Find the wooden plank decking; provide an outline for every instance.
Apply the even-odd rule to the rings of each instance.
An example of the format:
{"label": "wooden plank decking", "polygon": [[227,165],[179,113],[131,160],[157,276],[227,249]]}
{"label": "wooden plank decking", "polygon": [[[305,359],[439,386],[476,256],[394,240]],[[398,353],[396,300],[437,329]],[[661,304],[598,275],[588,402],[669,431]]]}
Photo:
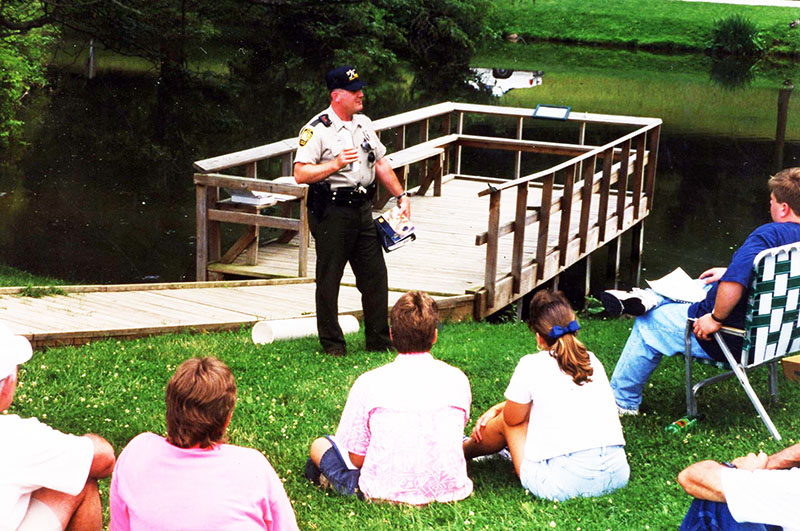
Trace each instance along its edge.
{"label": "wooden plank decking", "polygon": [[[314,316],[314,283],[308,279],[297,279],[293,282],[272,281],[216,282],[188,284],[65,287],[66,294],[36,298],[20,296],[8,288],[0,290],[0,322],[6,323],[13,333],[28,337],[35,347],[69,344],[80,344],[103,338],[129,338],[174,332],[235,329],[243,325],[249,326],[260,320],[281,319]],[[343,287],[340,293],[340,312],[361,316],[361,296],[355,288]],[[445,312],[456,312],[465,304],[471,307],[471,298],[436,297]],[[402,292],[389,292],[389,303],[394,304]]]}
{"label": "wooden plank decking", "polygon": [[[454,296],[474,293],[483,287],[486,261],[486,245],[476,245],[476,236],[487,231],[489,197],[478,197],[478,192],[486,188],[489,183],[466,179],[456,178],[443,183],[442,198],[430,195],[412,197],[412,219],[416,228],[417,240],[403,248],[385,255],[388,271],[390,289],[401,291],[413,289],[423,290],[433,294]],[[297,271],[297,239],[287,244],[271,243],[260,248],[256,266],[246,266],[244,252],[231,264],[211,264],[208,269],[215,272],[265,278],[295,276]],[[500,238],[498,271],[509,271],[512,258],[513,235]],[[629,196],[622,231],[617,231],[615,215],[608,221],[607,240],[628,229],[633,221],[632,200]],[[513,221],[516,201],[514,194],[504,194],[502,198],[500,224]],[[525,260],[533,260],[536,254],[537,224],[526,231]],[[560,228],[560,215],[550,219],[548,248],[557,246]],[[528,198],[529,207],[538,207],[541,202],[541,188],[531,186]],[[316,257],[312,240],[309,250],[309,277],[314,275]],[[580,220],[580,205],[575,204],[570,217],[570,225],[576,228]],[[343,280],[344,285],[355,286],[355,279],[348,265]],[[590,226],[596,225],[598,210],[594,206],[590,215]],[[562,190],[554,190],[553,203],[561,199]],[[595,196],[594,205],[599,203]]]}

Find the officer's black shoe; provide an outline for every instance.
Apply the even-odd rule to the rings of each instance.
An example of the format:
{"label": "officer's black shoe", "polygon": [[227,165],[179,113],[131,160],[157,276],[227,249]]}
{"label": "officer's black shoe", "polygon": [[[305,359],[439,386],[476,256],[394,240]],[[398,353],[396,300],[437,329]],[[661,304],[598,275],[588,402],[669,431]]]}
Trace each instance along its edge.
{"label": "officer's black shoe", "polygon": [[345,345],[333,345],[331,346],[327,346],[323,347],[324,352],[330,355],[339,357],[347,355],[347,350]]}
{"label": "officer's black shoe", "polygon": [[366,350],[373,352],[382,352],[391,351],[395,349],[391,343],[381,343],[376,345],[369,345],[371,344],[366,345]]}

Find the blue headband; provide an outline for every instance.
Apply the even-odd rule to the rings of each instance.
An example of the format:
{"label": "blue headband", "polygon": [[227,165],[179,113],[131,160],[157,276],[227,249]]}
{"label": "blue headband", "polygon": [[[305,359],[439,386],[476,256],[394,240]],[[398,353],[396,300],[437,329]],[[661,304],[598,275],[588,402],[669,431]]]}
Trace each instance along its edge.
{"label": "blue headband", "polygon": [[573,319],[566,327],[562,327],[557,325],[553,327],[551,331],[548,334],[549,337],[553,339],[557,339],[562,336],[569,333],[575,334],[580,328],[579,324]]}

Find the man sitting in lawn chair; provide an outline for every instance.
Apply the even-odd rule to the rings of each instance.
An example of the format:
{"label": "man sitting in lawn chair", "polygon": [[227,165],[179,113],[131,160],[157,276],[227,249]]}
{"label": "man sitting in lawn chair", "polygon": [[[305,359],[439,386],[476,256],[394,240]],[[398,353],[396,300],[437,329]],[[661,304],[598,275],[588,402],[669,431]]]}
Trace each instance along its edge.
{"label": "man sitting in lawn chair", "polygon": [[341,494],[420,505],[435,501],[448,502],[463,499],[472,492],[473,485],[466,472],[466,463],[462,448],[464,428],[469,415],[471,393],[468,380],[461,370],[433,358],[429,352],[437,337],[438,310],[435,301],[423,292],[411,292],[402,296],[392,308],[390,335],[399,354],[392,362],[362,374],[351,388],[335,437],[328,436],[314,440],[306,467],[306,477],[316,484],[331,485]]}
{"label": "man sitting in lawn chair", "polygon": [[[16,415],[0,415],[0,529],[43,531],[70,529],[91,530],[102,530],[102,508],[96,479],[111,475],[115,461],[114,450],[106,440],[94,434],[78,436],[63,433],[47,426],[35,418],[23,419]],[[13,335],[4,325],[0,323],[0,412],[7,410],[12,403],[17,385],[17,366],[29,360],[32,354],[31,345],[25,337]]]}
{"label": "man sitting in lawn chair", "polygon": [[797,502],[800,496],[800,443],[769,456],[762,452],[757,455],[753,453],[735,459],[730,463],[720,463],[709,460],[697,462],[684,469],[678,476],[678,481],[687,493],[695,497],[681,527],[681,531],[697,531],[709,529],[742,530],[754,531],[768,529],[800,529],[800,506]]}
{"label": "man sitting in lawn chair", "polygon": [[[627,313],[638,316],[617,364],[610,382],[620,414],[637,414],[642,398],[643,388],[664,355],[671,356],[684,351],[684,332],[688,318],[696,318],[691,339],[691,356],[724,361],[725,357],[711,336],[723,326],[744,328],[747,299],[744,295],[749,285],[754,258],[763,250],[800,241],[800,168],[788,168],[769,179],[771,223],[762,225],[750,234],[742,245],[734,254],[728,268],[712,268],[699,275],[708,285],[705,299],[693,304],[668,300],[649,290],[635,289],[631,292],[607,291],[601,297],[606,308],[612,316]],[[728,342],[732,352],[741,353],[741,338]]]}

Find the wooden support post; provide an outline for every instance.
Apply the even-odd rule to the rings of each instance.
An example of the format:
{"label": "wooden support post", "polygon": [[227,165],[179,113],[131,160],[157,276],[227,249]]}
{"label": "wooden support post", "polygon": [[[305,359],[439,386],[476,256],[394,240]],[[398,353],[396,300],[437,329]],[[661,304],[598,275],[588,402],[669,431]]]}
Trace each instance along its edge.
{"label": "wooden support post", "polygon": [[495,302],[495,294],[498,253],[499,233],[500,206],[501,192],[495,192],[490,195],[490,201],[488,225],[488,236],[486,256],[485,275],[485,279],[484,284],[487,291],[487,307],[490,308],[494,306]]}
{"label": "wooden support post", "polygon": [[419,134],[419,142],[422,143],[429,141],[429,119],[425,119],[419,122],[420,129]]}
{"label": "wooden support post", "polygon": [[794,86],[790,84],[779,90],[776,125],[775,148],[774,167],[776,172],[783,170],[784,157],[785,135],[790,97]]}
{"label": "wooden support post", "polygon": [[517,196],[514,227],[514,236],[512,254],[511,272],[513,279],[513,293],[518,295],[521,291],[522,263],[523,261],[527,213],[528,189],[528,183],[522,183],[516,187],[517,191]]}
{"label": "wooden support post", "polygon": [[648,156],[647,171],[646,171],[644,191],[647,198],[647,210],[651,211],[653,202],[659,145],[660,129],[659,125],[648,132],[647,142]]}
{"label": "wooden support post", "polygon": [[550,290],[553,291],[557,291],[559,288],[559,281],[560,277],[559,275],[555,275],[550,281]]}
{"label": "wooden support post", "polygon": [[613,148],[610,148],[603,153],[603,165],[601,181],[598,214],[597,218],[599,226],[598,241],[599,246],[605,241],[608,222],[608,211],[610,191],[611,176],[613,163]]}
{"label": "wooden support post", "polygon": [[[515,160],[514,179],[518,179],[521,174],[521,151],[515,151]],[[519,117],[517,123],[516,138],[521,140],[523,136],[523,117]]]}
{"label": "wooden support post", "polygon": [[612,281],[610,289],[618,289],[619,283],[620,252],[621,248],[620,243],[620,237],[617,237],[608,242],[607,246],[608,252],[606,271],[606,282],[610,277]]}
{"label": "wooden support post", "polygon": [[593,183],[595,170],[596,156],[586,159],[583,167],[582,180],[583,185],[581,193],[581,209],[579,225],[579,254],[586,253],[589,230]]}
{"label": "wooden support post", "polygon": [[633,195],[632,199],[633,205],[633,214],[634,220],[639,219],[641,198],[643,187],[645,148],[645,133],[639,135],[635,138],[636,144],[636,156],[634,164],[633,183]]}
{"label": "wooden support post", "polygon": [[638,287],[641,280],[641,264],[643,245],[644,219],[632,228],[631,232],[632,236],[631,251],[631,285],[634,287]]}
{"label": "wooden support post", "polygon": [[298,274],[301,278],[307,276],[308,272],[308,251],[310,235],[308,222],[307,207],[306,208],[307,200],[308,190],[306,189],[300,202],[299,213],[299,218],[301,226],[299,236],[299,263]]}
{"label": "wooden support post", "polygon": [[552,206],[552,195],[554,184],[554,174],[551,173],[542,179],[542,188],[541,203],[538,224],[539,224],[536,253],[537,273],[537,279],[542,280],[545,274],[546,260],[548,248],[550,213]]}
{"label": "wooden support post", "polygon": [[[578,144],[580,145],[584,145],[585,141],[586,122],[580,122]],[[577,174],[580,175],[582,174],[582,163],[578,163]]]}
{"label": "wooden support post", "polygon": [[582,262],[584,269],[584,275],[583,282],[584,286],[583,293],[583,302],[581,307],[583,310],[586,306],[586,298],[590,295],[591,291],[591,271],[592,255],[588,254]]}
{"label": "wooden support post", "polygon": [[574,185],[576,166],[574,164],[565,169],[565,180],[561,202],[561,220],[559,230],[559,241],[558,245],[559,255],[559,267],[563,267],[566,263],[570,232],[570,225]]}
{"label": "wooden support post", "polygon": [[196,189],[196,281],[205,281],[207,277],[208,251],[207,228],[207,195],[206,186],[197,184]]}
{"label": "wooden support post", "polygon": [[431,171],[435,172],[434,173],[434,197],[441,197],[442,193],[442,180],[444,172],[445,157],[445,153],[443,151],[435,160],[434,165]]}
{"label": "wooden support post", "polygon": [[[221,242],[220,223],[217,221],[207,220],[208,261],[218,261],[221,255]],[[219,200],[219,188],[214,186],[210,186],[206,188],[206,215],[209,208],[214,208]]]}
{"label": "wooden support post", "polygon": [[293,176],[293,172],[292,153],[287,153],[281,156],[281,170],[282,176]]}
{"label": "wooden support post", "polygon": [[[260,230],[259,226],[251,226],[246,229],[247,231],[252,233],[253,239],[252,243],[247,247],[246,256],[246,265],[252,266],[257,265],[258,259],[259,240]],[[257,178],[257,162],[252,162],[246,165],[246,176],[253,179]]]}
{"label": "wooden support post", "polygon": [[[455,173],[460,175],[461,171],[461,164],[462,148],[460,145],[456,147],[455,162]],[[457,133],[459,135],[463,134],[464,118],[464,112],[458,112]]]}
{"label": "wooden support post", "polygon": [[627,197],[627,192],[628,174],[630,151],[631,141],[624,142],[621,150],[620,163],[617,186],[617,206],[616,210],[617,218],[617,229],[622,231],[624,224],[624,214]]}

